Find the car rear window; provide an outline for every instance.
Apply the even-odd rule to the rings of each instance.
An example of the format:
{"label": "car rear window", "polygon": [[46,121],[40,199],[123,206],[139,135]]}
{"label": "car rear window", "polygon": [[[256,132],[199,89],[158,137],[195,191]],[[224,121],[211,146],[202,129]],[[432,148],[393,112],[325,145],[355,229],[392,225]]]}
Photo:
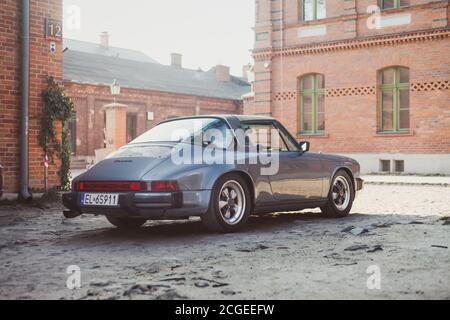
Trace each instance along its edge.
{"label": "car rear window", "polygon": [[151,145],[147,146],[143,145],[135,145],[133,146],[127,146],[120,149],[114,152],[107,157],[108,159],[117,158],[126,158],[149,157],[154,157],[152,158],[164,157],[170,154],[172,147],[170,146],[163,146]]}

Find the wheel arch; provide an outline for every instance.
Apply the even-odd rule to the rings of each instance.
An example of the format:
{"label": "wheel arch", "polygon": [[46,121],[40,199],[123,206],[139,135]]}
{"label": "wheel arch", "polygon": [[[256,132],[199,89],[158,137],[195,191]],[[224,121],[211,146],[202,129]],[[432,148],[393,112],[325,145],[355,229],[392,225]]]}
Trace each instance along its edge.
{"label": "wheel arch", "polygon": [[215,186],[218,180],[224,176],[230,174],[237,174],[242,177],[247,185],[250,191],[251,204],[251,208],[252,210],[255,206],[256,199],[255,192],[255,186],[254,182],[252,178],[247,172],[240,170],[233,169],[235,170],[233,170],[228,171],[224,172],[215,179],[214,186]]}
{"label": "wheel arch", "polygon": [[336,167],[330,178],[329,185],[329,187],[331,187],[333,179],[338,171],[342,170],[346,172],[350,177],[351,178],[353,191],[356,192],[355,180],[354,175],[351,169],[344,165],[341,165]]}

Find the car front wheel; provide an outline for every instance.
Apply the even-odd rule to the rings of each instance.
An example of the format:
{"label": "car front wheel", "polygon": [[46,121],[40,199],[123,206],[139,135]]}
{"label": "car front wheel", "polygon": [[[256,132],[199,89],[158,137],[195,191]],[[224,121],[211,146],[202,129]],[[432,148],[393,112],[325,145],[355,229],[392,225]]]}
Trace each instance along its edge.
{"label": "car front wheel", "polygon": [[136,229],[142,226],[147,221],[146,219],[134,218],[128,218],[110,217],[106,216],[107,220],[113,225],[121,229]]}
{"label": "car front wheel", "polygon": [[250,213],[251,205],[250,193],[249,188],[243,178],[237,174],[229,174],[220,178],[216,183],[213,189],[209,208],[208,212],[202,217],[202,223],[209,231],[216,232],[235,232],[241,229],[246,223]]}
{"label": "car front wheel", "polygon": [[343,217],[347,216],[350,212],[354,199],[355,193],[353,184],[352,180],[346,171],[340,169],[334,176],[330,187],[327,204],[320,209],[326,216],[333,217]]}

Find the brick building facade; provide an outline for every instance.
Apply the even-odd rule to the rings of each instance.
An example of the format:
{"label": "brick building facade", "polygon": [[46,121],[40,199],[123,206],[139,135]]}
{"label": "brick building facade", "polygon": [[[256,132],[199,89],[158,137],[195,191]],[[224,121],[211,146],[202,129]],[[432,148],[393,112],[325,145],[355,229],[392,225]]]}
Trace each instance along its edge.
{"label": "brick building facade", "polygon": [[[4,192],[17,192],[19,188],[20,164],[21,88],[22,78],[21,74],[22,70],[21,52],[22,44],[21,29],[22,13],[22,1],[14,0],[2,0],[0,6],[0,163],[4,168]],[[45,1],[29,0],[30,18],[30,45],[29,99],[29,118],[28,125],[29,139],[28,143],[29,151],[29,188],[34,189],[44,189],[44,168],[43,163],[44,155],[37,139],[40,127],[40,117],[43,103],[42,92],[46,85],[46,76],[51,74],[57,81],[62,81],[62,49],[60,43],[56,41],[56,50],[53,54],[49,49],[51,41],[46,37],[45,26],[46,19],[51,19],[62,22],[62,0],[49,0]],[[58,160],[55,164],[51,164],[48,171],[49,187],[60,185],[60,179],[58,175]]]}
{"label": "brick building facade", "polygon": [[[113,137],[107,137],[108,120],[114,122],[113,135],[116,140],[113,147],[117,148],[153,127],[160,121],[172,117],[206,114],[242,113],[243,107],[241,96],[250,91],[250,84],[244,79],[232,76],[227,66],[217,66],[208,71],[186,69],[182,67],[182,58],[180,54],[172,54],[172,62],[170,66],[162,65],[141,53],[121,48],[110,47],[104,33],[99,44],[76,41],[67,39],[65,43],[66,51],[64,55],[64,85],[68,94],[74,101],[76,112],[76,120],[72,127],[74,159],[73,164],[82,166],[96,160],[96,155]],[[110,85],[115,81],[120,87],[120,95],[112,95]],[[115,102],[117,108],[111,108]]]}
{"label": "brick building facade", "polygon": [[[124,121],[117,126],[117,130],[125,132],[124,139],[129,140],[147,131],[161,121],[171,117],[186,116],[201,114],[211,114],[242,113],[242,101],[236,100],[219,99],[180,94],[125,88],[121,88],[121,95],[115,99],[116,103],[127,106],[128,122]],[[65,82],[66,91],[72,98],[76,107],[76,146],[73,151],[76,158],[91,160],[95,155],[95,150],[103,147],[104,141],[104,120],[105,106],[114,102],[114,98],[111,95],[109,86],[70,83]],[[151,121],[147,116],[150,111],[154,115]],[[130,128],[131,122],[135,123],[135,129]],[[136,120],[130,120],[130,116],[136,118]]]}
{"label": "brick building facade", "polygon": [[447,1],[404,0],[261,0],[256,0],[255,46],[253,53],[255,59],[253,93],[244,98],[244,114],[269,114],[281,120],[298,139],[311,141],[313,150],[350,155],[361,162],[363,172],[450,173],[450,54],[450,31],[448,21],[450,8]]}

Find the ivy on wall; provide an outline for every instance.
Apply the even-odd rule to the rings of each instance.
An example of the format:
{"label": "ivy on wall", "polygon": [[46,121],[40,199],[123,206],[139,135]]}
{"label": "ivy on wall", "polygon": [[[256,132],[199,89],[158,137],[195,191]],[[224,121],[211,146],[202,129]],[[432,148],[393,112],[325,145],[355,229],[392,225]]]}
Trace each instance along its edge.
{"label": "ivy on wall", "polygon": [[[61,162],[60,174],[61,180],[61,190],[70,190],[70,161],[71,149],[68,125],[69,120],[74,116],[74,105],[70,98],[66,95],[64,90],[55,80],[52,76],[47,76],[47,87],[43,92],[44,104],[41,117],[41,127],[39,137],[39,143],[51,162],[54,163],[53,159],[55,152],[59,155]],[[55,127],[55,121],[61,121],[62,127],[62,132],[61,139],[57,138],[57,133]]]}

